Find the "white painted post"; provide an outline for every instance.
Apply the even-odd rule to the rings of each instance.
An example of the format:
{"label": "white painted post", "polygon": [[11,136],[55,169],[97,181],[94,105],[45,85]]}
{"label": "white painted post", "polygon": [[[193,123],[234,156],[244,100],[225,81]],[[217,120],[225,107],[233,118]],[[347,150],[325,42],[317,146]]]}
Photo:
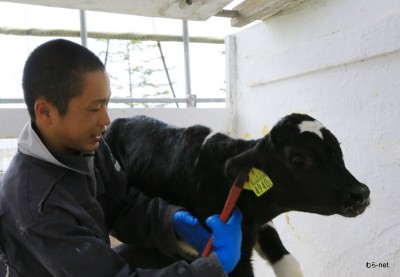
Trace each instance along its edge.
{"label": "white painted post", "polygon": [[85,47],[87,47],[87,36],[88,38],[87,31],[86,18],[86,14],[84,10],[80,10],[80,28],[81,44]]}

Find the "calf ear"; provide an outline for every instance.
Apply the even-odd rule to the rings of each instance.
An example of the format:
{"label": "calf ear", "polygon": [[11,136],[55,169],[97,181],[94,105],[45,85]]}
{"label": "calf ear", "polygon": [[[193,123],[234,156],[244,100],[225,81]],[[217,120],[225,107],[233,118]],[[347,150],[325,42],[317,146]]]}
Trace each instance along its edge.
{"label": "calf ear", "polygon": [[238,165],[236,157],[232,157],[234,158],[229,159],[225,162],[225,166],[224,171],[225,169],[225,175],[229,180],[233,181],[239,172],[240,170],[240,166]]}
{"label": "calf ear", "polygon": [[250,149],[235,156],[229,159],[225,162],[225,174],[230,180],[234,181],[241,170],[245,168],[249,168],[254,167],[256,162],[256,158],[257,146],[254,146],[256,147]]}

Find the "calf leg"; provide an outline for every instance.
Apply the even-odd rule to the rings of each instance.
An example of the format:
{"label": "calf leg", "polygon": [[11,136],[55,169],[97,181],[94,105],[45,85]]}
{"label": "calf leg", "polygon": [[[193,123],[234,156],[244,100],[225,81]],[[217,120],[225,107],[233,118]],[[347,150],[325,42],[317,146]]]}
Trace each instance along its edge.
{"label": "calf leg", "polygon": [[229,275],[231,277],[254,277],[253,269],[252,267],[251,258],[249,257],[241,257],[240,261],[239,262],[235,268]]}
{"label": "calf leg", "polygon": [[298,262],[293,255],[288,252],[282,243],[278,234],[271,221],[267,223],[258,230],[258,240],[255,246],[255,250],[259,253],[261,257],[267,260],[272,266],[276,276],[281,277],[299,277],[303,276],[301,270],[300,266]]}

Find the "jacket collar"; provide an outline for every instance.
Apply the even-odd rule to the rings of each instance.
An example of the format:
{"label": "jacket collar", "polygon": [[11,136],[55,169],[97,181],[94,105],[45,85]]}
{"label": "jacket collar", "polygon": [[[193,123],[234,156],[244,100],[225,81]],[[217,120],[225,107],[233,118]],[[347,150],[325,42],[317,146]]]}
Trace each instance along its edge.
{"label": "jacket collar", "polygon": [[76,171],[83,174],[90,175],[88,163],[85,157],[89,155],[94,155],[91,153],[73,156],[73,155],[66,156],[54,154],[49,151],[43,143],[34,128],[32,127],[33,123],[31,121],[27,122],[22,131],[18,140],[18,150],[25,154],[46,162],[71,170]]}

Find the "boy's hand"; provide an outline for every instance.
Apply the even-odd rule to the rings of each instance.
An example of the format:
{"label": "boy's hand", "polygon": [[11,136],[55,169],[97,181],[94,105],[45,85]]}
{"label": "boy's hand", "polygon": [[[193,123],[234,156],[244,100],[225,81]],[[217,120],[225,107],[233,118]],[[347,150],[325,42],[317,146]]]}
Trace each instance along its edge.
{"label": "boy's hand", "polygon": [[197,218],[196,218],[187,211],[183,210],[180,210],[175,213],[173,218],[174,222],[174,228],[177,235],[188,243],[196,249],[198,253],[202,253],[209,239],[211,234],[203,227]]}
{"label": "boy's hand", "polygon": [[207,218],[206,222],[207,226],[211,228],[213,232],[212,236],[213,238],[213,248],[218,257],[225,272],[228,274],[234,269],[238,262],[240,258],[241,250],[242,232],[241,227],[241,223],[243,216],[241,212],[238,208],[235,208],[227,222],[228,223],[224,223],[220,220],[219,215],[214,215]]}

